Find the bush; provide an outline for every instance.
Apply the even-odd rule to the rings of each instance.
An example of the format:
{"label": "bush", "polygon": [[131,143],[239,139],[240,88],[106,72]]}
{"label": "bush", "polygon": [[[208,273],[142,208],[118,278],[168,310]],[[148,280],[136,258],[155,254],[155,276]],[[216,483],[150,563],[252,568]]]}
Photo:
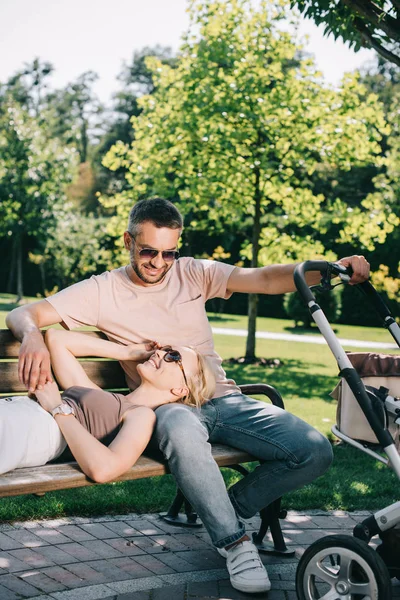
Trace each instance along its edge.
{"label": "bush", "polygon": [[[299,323],[303,323],[304,327],[310,328],[313,321],[311,314],[298,293],[297,291],[289,294],[286,294],[284,302],[284,308],[288,317],[294,320],[296,327]],[[333,323],[337,322],[339,318],[341,309],[341,294],[338,287],[336,289],[329,292],[325,292],[319,289],[313,290],[317,303],[319,304],[328,320]]]}

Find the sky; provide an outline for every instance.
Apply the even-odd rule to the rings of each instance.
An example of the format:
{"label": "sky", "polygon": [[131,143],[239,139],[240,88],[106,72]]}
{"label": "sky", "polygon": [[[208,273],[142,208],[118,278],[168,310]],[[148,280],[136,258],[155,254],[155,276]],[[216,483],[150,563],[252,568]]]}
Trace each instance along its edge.
{"label": "sky", "polygon": [[[147,46],[163,45],[178,50],[181,36],[188,26],[187,0],[0,0],[0,82],[5,80],[22,66],[36,57],[53,63],[55,70],[51,80],[51,88],[62,87],[86,71],[93,70],[100,76],[94,89],[102,101],[108,103],[119,86],[116,79],[124,61],[129,62],[134,51]],[[374,58],[373,51],[365,50],[356,53],[332,38],[324,38],[321,30],[308,20],[302,20],[299,32],[311,36],[305,50],[315,55],[318,68],[322,71],[327,82],[337,85],[345,71],[352,71]]]}

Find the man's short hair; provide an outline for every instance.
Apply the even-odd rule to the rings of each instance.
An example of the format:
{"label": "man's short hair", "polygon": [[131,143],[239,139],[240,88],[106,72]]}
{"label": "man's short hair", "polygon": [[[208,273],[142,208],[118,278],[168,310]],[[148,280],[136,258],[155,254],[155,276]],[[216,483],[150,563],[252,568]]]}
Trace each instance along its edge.
{"label": "man's short hair", "polygon": [[165,227],[173,229],[183,229],[183,218],[179,210],[175,207],[173,203],[165,199],[159,198],[152,198],[138,201],[130,211],[128,225],[128,231],[134,236],[138,234],[140,225],[145,222],[150,222],[159,228]]}

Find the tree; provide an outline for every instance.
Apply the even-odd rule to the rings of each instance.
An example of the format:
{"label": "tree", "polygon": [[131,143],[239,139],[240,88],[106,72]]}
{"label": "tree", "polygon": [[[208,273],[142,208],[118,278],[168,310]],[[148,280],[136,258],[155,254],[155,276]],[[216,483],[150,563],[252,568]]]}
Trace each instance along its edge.
{"label": "tree", "polygon": [[292,6],[297,6],[305,16],[314,20],[317,25],[321,24],[325,25],[324,31],[326,35],[332,34],[336,39],[341,38],[357,51],[362,47],[367,47],[375,50],[386,60],[400,66],[400,0],[291,0]]}
{"label": "tree", "polygon": [[103,107],[95,95],[92,88],[98,77],[96,73],[89,71],[79,76],[77,80],[68,84],[65,89],[58,90],[48,95],[49,114],[48,119],[53,136],[64,141],[64,143],[74,145],[78,152],[81,164],[88,160],[88,152],[90,141],[98,137],[99,117],[103,111]]}
{"label": "tree", "polygon": [[[369,161],[381,150],[378,143],[385,128],[383,113],[375,95],[370,95],[362,102],[356,77],[347,77],[339,91],[324,86],[311,59],[302,59],[294,42],[281,24],[287,17],[288,3],[264,1],[257,10],[249,0],[234,0],[229,4],[221,1],[196,3],[192,7],[192,28],[181,50],[176,68],[172,69],[153,59],[149,61],[156,84],[155,93],[139,100],[143,111],[133,122],[135,140],[130,149],[117,143],[104,161],[111,169],[124,168],[130,189],[107,203],[116,207],[115,227],[122,228],[133,199],[161,195],[181,203],[189,217],[189,227],[197,228],[195,213],[207,221],[211,235],[231,223],[251,222],[251,234],[242,252],[252,267],[278,262],[290,262],[324,252],[323,236],[334,221],[338,225],[335,237],[338,242],[359,238],[364,245],[373,246],[373,240],[383,239],[397,221],[390,217],[383,219],[388,207],[377,196],[365,198],[350,215],[339,197],[328,203],[322,194],[315,195],[310,188],[310,178],[315,171],[330,165],[346,170]],[[246,348],[246,359],[254,361],[257,297],[249,296],[249,329]]]}
{"label": "tree", "polygon": [[49,140],[34,118],[17,106],[10,103],[0,119],[0,234],[9,238],[12,243],[12,253],[9,274],[9,284],[12,285],[16,273],[17,301],[23,297],[23,274],[22,269],[24,256],[28,253],[29,246],[39,246],[45,242],[49,227],[55,221],[57,213],[65,203],[65,187],[71,181],[74,170],[74,153],[71,149],[60,146],[56,140]]}
{"label": "tree", "polygon": [[12,99],[16,103],[35,117],[39,118],[42,110],[46,106],[47,88],[47,82],[54,70],[53,65],[49,62],[42,62],[39,58],[35,58],[31,63],[26,63],[22,70],[16,72],[2,87],[2,93],[3,101],[8,98]]}

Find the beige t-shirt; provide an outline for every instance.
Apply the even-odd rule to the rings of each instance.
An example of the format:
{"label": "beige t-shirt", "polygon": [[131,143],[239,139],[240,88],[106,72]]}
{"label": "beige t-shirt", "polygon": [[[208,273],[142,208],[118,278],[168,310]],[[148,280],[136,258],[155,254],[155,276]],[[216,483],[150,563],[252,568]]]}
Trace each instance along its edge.
{"label": "beige t-shirt", "polygon": [[[212,333],[205,310],[205,301],[213,297],[229,298],[226,288],[228,279],[235,267],[224,263],[183,257],[176,261],[161,283],[146,287],[134,284],[127,274],[125,267],[106,272],[73,285],[46,299],[55,309],[68,329],[76,328],[85,325],[94,326],[106,334],[110,340],[124,344],[156,341],[163,345],[170,344],[191,346],[209,358],[215,372],[217,384],[214,398],[225,395],[239,390],[233,380],[228,380],[221,366],[222,360],[214,349]],[[140,382],[133,363],[128,361],[121,361],[129,388],[134,390]]]}

